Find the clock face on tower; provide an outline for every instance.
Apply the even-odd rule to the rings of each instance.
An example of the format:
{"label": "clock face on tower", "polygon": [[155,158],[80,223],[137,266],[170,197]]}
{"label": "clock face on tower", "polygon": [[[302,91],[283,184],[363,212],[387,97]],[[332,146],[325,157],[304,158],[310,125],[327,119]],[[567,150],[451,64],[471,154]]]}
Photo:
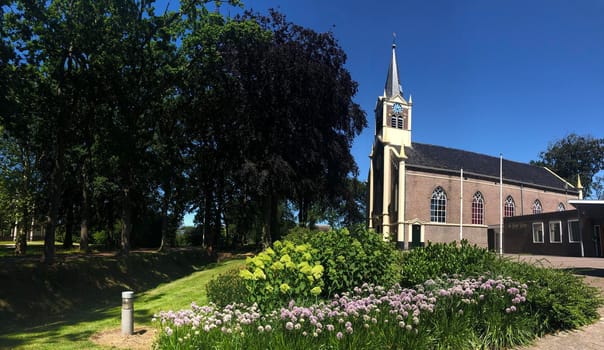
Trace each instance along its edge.
{"label": "clock face on tower", "polygon": [[398,103],[395,103],[393,106],[393,112],[397,114],[400,114],[403,110],[402,105]]}

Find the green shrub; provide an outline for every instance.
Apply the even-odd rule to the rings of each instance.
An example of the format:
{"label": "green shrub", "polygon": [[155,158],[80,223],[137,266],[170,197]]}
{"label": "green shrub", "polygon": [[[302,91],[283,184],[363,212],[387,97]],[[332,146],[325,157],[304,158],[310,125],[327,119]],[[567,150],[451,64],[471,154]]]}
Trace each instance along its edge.
{"label": "green shrub", "polygon": [[589,324],[599,317],[598,307],[602,305],[603,301],[598,289],[586,284],[581,277],[574,275],[567,271],[549,268],[545,268],[522,262],[517,262],[504,259],[500,259],[500,263],[492,269],[497,273],[511,276],[516,279],[525,282],[529,287],[530,292],[526,299],[531,313],[538,315],[539,319],[538,326],[536,333],[540,335],[557,331],[573,329]]}
{"label": "green shrub", "polygon": [[404,254],[401,272],[401,285],[412,286],[422,283],[429,279],[438,277],[444,274],[450,275],[457,274],[468,276],[475,276],[491,270],[499,259],[495,253],[486,250],[475,245],[471,245],[464,239],[458,247],[456,242],[448,243],[439,243],[435,244],[429,243],[426,247],[414,249]]}
{"label": "green shrub", "polygon": [[511,261],[486,250],[463,242],[459,248],[454,242],[449,244],[430,244],[424,248],[414,249],[404,255],[401,280],[401,284],[408,286],[420,284],[429,279],[438,277],[444,274],[458,274],[465,277],[478,276],[487,273],[496,276],[506,276],[527,284],[530,292],[527,297],[527,309],[534,319],[534,333],[541,335],[561,330],[573,329],[590,323],[599,316],[597,310],[602,303],[598,289],[585,284],[581,278],[561,270],[545,268],[522,262]]}
{"label": "green shrub", "polygon": [[389,287],[398,281],[401,260],[401,254],[392,243],[385,242],[379,234],[362,226],[357,226],[350,231],[346,228],[324,232],[315,232],[303,229],[297,229],[285,238],[296,242],[306,242],[313,246],[317,251],[316,257],[325,268],[323,279],[325,284],[323,296],[328,297],[334,294],[349,291],[356,287],[366,283]]}
{"label": "green shrub", "polygon": [[248,302],[248,293],[245,282],[240,275],[240,268],[236,268],[219,275],[215,278],[209,281],[206,287],[207,296],[210,301],[221,307],[235,303],[244,303]]}
{"label": "green shrub", "polygon": [[246,259],[246,268],[240,271],[240,276],[244,279],[249,295],[248,301],[257,303],[262,310],[270,310],[286,304],[293,299],[301,303],[307,300],[316,300],[323,290],[323,283],[322,279],[324,268],[316,259],[317,250],[312,248],[310,244],[302,244],[296,245],[290,241],[275,241],[272,248],[268,248],[254,257]]}
{"label": "green shrub", "polygon": [[116,239],[118,238],[114,237],[114,236],[113,232],[104,230],[97,230],[99,231],[94,231],[92,234],[92,241],[96,244],[101,246],[106,249],[113,248],[117,246]]}

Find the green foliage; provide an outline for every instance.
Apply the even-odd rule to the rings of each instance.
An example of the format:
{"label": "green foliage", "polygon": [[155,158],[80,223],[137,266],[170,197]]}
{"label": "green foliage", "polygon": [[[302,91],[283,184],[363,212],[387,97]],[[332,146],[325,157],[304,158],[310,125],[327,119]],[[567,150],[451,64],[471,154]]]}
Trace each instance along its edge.
{"label": "green foliage", "polygon": [[496,254],[488,251],[475,245],[471,245],[464,239],[458,247],[456,242],[435,244],[429,243],[425,248],[418,248],[404,254],[401,275],[401,284],[407,286],[411,286],[422,283],[429,279],[438,277],[444,274],[479,275],[490,269],[498,259]]}
{"label": "green foliage", "polygon": [[356,226],[350,231],[346,228],[324,232],[316,232],[299,228],[292,231],[285,239],[297,242],[307,242],[317,250],[317,258],[325,268],[324,280],[325,286],[323,295],[328,296],[352,289],[365,283],[369,283],[388,287],[398,282],[400,263],[400,253],[391,243],[383,241],[382,236],[362,226]]}
{"label": "green foliage", "polygon": [[208,300],[219,306],[223,307],[230,304],[237,303],[244,303],[248,301],[248,292],[245,281],[240,275],[241,268],[239,268],[228,270],[228,271],[215,277],[214,279],[210,280],[206,286],[206,292]]}
{"label": "green foliage", "polygon": [[422,283],[431,278],[436,278],[444,274],[458,274],[464,276],[477,276],[487,272],[496,275],[509,276],[514,279],[527,284],[530,292],[527,297],[528,313],[533,320],[534,333],[540,335],[560,330],[572,329],[588,324],[598,317],[597,309],[603,302],[598,289],[585,284],[580,277],[575,276],[566,271],[540,267],[527,263],[513,261],[500,257],[493,253],[481,248],[463,243],[459,248],[455,243],[445,244],[431,244],[423,248],[417,248],[404,255],[401,280],[403,284],[409,286]]}
{"label": "green foliage", "polygon": [[584,136],[571,133],[565,137],[549,144],[546,151],[540,152],[538,161],[531,161],[531,164],[547,167],[572,184],[577,184],[577,176],[581,176],[581,181],[584,188],[584,192],[586,196],[592,195],[592,190],[599,190],[593,187],[592,182],[595,174],[604,169],[604,138],[599,139],[589,135]]}
{"label": "green foliage", "polygon": [[597,310],[603,303],[599,290],[584,283],[582,278],[574,275],[567,271],[540,267],[531,264],[500,259],[500,263],[493,270],[500,274],[509,275],[528,284],[530,292],[527,298],[527,302],[533,314],[538,315],[537,334],[541,335],[561,330],[573,329],[590,323],[599,317]]}
{"label": "green foliage", "polygon": [[240,271],[240,275],[245,281],[249,294],[248,301],[257,303],[263,310],[269,310],[284,305],[293,299],[298,301],[315,300],[322,291],[324,284],[322,279],[324,268],[316,259],[317,250],[313,248],[308,244],[295,245],[292,241],[274,241],[273,248],[268,248],[254,257],[246,259],[246,268]]}

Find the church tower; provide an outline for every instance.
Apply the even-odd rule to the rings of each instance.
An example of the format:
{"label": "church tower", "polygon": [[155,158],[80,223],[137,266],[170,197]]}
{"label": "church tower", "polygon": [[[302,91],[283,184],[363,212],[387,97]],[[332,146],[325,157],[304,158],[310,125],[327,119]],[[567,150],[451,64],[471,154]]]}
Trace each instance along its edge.
{"label": "church tower", "polygon": [[411,146],[411,118],[412,102],[410,97],[408,101],[404,99],[402,86],[400,82],[396,57],[396,45],[392,44],[392,56],[387,76],[383,95],[378,98],[375,112],[376,120],[376,135],[380,137],[382,142],[399,146]]}
{"label": "church tower", "polygon": [[375,132],[371,158],[369,178],[369,211],[368,225],[384,235],[384,239],[391,240],[395,239],[402,245],[404,241],[404,197],[405,189],[404,170],[406,157],[405,147],[411,147],[412,109],[412,99],[405,99],[399,77],[396,56],[396,46],[393,42],[391,62],[388,71],[383,95],[378,97],[375,110]]}

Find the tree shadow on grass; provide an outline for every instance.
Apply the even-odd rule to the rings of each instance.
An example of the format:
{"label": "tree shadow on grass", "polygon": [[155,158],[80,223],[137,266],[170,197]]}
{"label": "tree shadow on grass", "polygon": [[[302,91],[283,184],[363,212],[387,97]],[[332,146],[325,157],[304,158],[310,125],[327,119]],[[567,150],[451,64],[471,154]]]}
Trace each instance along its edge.
{"label": "tree shadow on grass", "polygon": [[[158,253],[154,252],[131,253],[128,257],[108,256],[85,256],[74,259],[64,259],[52,266],[13,263],[0,265],[0,278],[8,288],[0,288],[0,348],[11,348],[26,344],[32,339],[41,337],[51,342],[70,340],[85,340],[98,330],[98,326],[87,326],[88,323],[114,318],[116,328],[120,325],[121,292],[125,290],[134,290],[138,293],[142,293],[195,272],[215,267],[220,264],[199,249],[189,249]],[[137,310],[135,306],[135,320],[146,320],[147,325],[153,315],[150,310],[143,309]],[[146,302],[161,298],[162,294],[146,297]]]}
{"label": "tree shadow on grass", "polygon": [[12,348],[30,343],[36,339],[44,339],[44,345],[51,348],[53,344],[64,344],[66,341],[71,342],[84,341],[88,339],[98,330],[94,327],[87,324],[110,318],[115,316],[116,324],[119,328],[119,314],[119,309],[114,307],[94,310],[72,311],[62,315],[55,315],[47,318],[43,324],[18,327],[18,329],[12,329],[4,333],[0,340],[0,349]]}

